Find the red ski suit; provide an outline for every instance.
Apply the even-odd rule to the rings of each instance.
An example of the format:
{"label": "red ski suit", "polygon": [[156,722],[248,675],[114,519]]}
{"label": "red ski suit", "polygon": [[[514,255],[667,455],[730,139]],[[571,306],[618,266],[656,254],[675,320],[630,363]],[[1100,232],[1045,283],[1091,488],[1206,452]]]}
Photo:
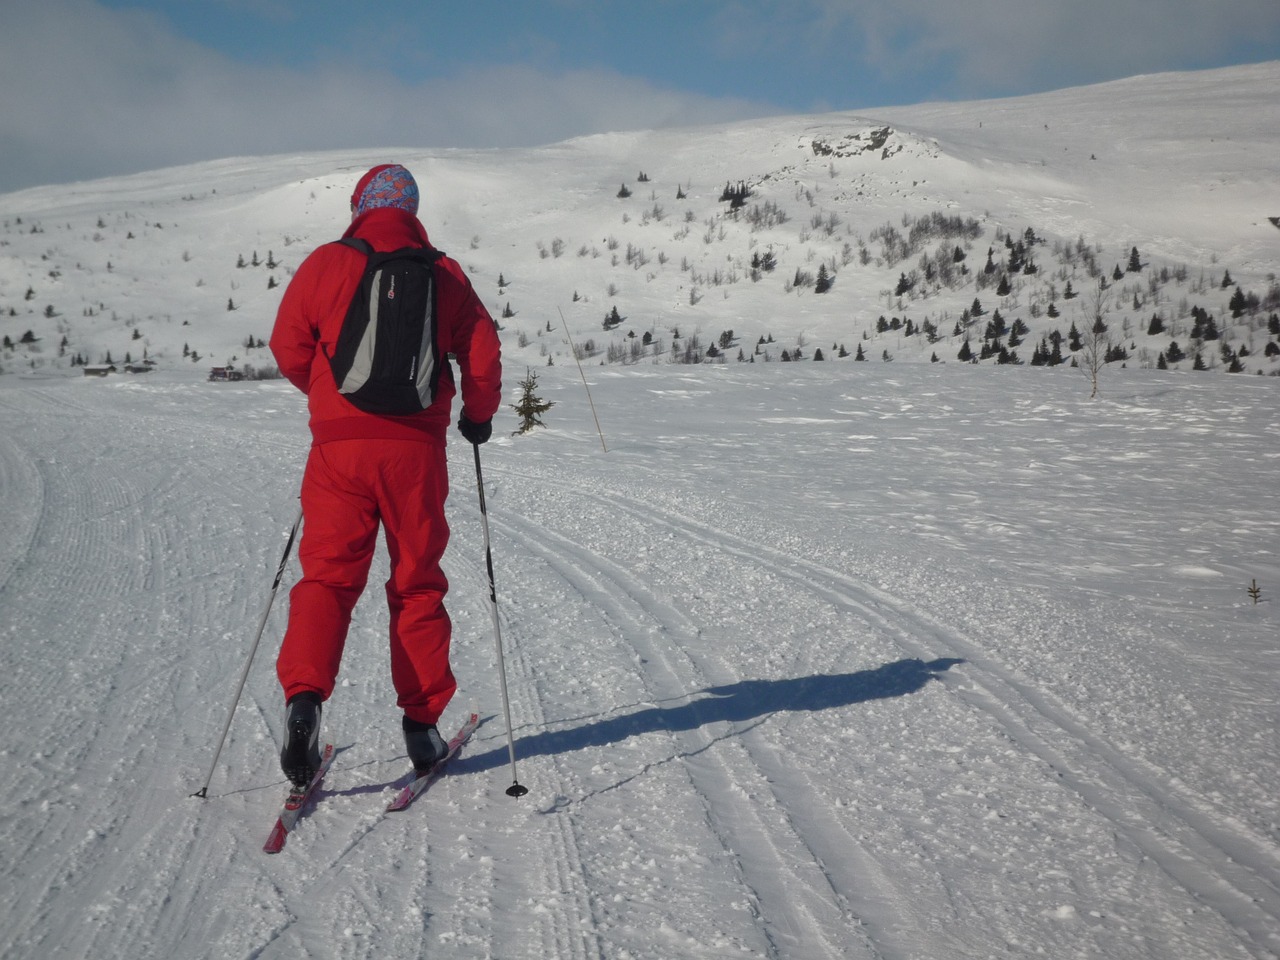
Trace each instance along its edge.
{"label": "red ski suit", "polygon": [[[365,257],[344,244],[322,245],[303,261],[284,293],[269,344],[283,374],[307,395],[313,441],[301,488],[304,525],[299,551],[303,575],[291,591],[288,624],[276,666],[286,699],[310,690],[327,700],[333,691],[353,609],[364,588],[381,522],[390,558],[390,577],[385,586],[390,613],[391,674],[400,706],[412,720],[435,724],[457,687],[449,665],[451,624],[442,602],[449,586],[440,566],[449,533],[443,508],[448,489],[445,442],[455,388],[451,366],[446,362],[432,406],[410,416],[380,416],[361,411],[338,392],[329,363],[349,303],[362,277]],[[447,256],[436,264],[438,354],[454,356],[460,369],[464,416],[478,424],[492,419],[500,405],[500,348],[495,324],[458,264]],[[378,252],[430,244],[417,217],[401,209],[381,208],[365,212],[353,221],[345,236],[363,238]]]}

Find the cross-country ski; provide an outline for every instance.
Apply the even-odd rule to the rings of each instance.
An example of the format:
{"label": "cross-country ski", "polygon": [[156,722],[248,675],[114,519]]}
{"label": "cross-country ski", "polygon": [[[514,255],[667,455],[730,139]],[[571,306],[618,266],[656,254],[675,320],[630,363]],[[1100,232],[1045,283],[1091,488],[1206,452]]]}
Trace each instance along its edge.
{"label": "cross-country ski", "polygon": [[283,807],[263,847],[264,852],[271,854],[280,852],[283,848],[288,836],[304,813],[307,805],[314,795],[332,764],[335,754],[334,744],[325,745],[321,755],[321,765],[307,785],[302,790],[292,788],[284,803]]}
{"label": "cross-country ski", "polygon": [[400,811],[405,809],[433,783],[443,774],[446,764],[459,753],[479,724],[479,715],[473,712],[449,742],[447,754],[429,770],[416,778],[399,792],[386,808],[388,812]]}

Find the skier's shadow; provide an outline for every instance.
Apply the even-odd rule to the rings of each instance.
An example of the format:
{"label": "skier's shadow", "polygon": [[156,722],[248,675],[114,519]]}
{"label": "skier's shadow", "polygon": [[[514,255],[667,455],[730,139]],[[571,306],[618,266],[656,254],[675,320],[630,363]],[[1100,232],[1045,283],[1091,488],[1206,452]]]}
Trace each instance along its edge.
{"label": "skier's shadow", "polygon": [[[772,680],[745,680],[730,685],[708,688],[695,698],[672,707],[656,706],[563,729],[522,736],[514,742],[517,756],[522,759],[567,753],[587,748],[619,743],[630,737],[658,731],[684,731],[723,722],[738,723],[759,719],[778,712],[819,711],[881,699],[905,696],[917,692],[939,674],[965,661],[953,658],[940,658],[927,663],[914,657],[853,673]],[[482,771],[502,767],[509,759],[505,741],[499,748],[463,759],[468,771]]]}

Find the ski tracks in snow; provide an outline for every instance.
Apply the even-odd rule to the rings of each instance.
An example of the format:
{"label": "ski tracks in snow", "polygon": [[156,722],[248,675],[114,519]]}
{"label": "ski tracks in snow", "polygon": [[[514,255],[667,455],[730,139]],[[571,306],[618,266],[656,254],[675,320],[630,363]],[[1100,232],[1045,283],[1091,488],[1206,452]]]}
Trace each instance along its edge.
{"label": "ski tracks in snow", "polygon": [[[943,664],[932,677],[941,681],[970,724],[979,716],[1030,764],[1042,767],[1046,793],[1066,792],[1046,804],[1089,822],[1088,829],[1114,837],[1100,845],[1123,863],[1115,876],[1070,862],[1058,865],[1068,887],[1134,884],[1181,888],[1195,923],[1170,913],[1166,930],[1091,910],[1091,942],[1107,945],[1112,937],[1151,938],[1152,955],[1161,955],[1161,940],[1191,951],[1200,944],[1196,928],[1214,916],[1234,932],[1243,955],[1268,958],[1280,950],[1280,867],[1270,846],[1210,813],[1179,790],[1176,774],[1153,768],[1118,749],[1049,691],[1035,685],[986,652],[981,643],[915,603],[838,570],[663,508],[573,485],[562,473],[552,481],[529,472],[496,471],[497,482],[521,489],[520,502],[572,502],[577,519],[548,507],[551,522],[499,515],[496,526],[510,541],[510,556],[534,557],[562,580],[581,608],[575,621],[598,619],[611,642],[631,650],[648,705],[679,704],[697,716],[700,702],[690,697],[737,678],[734,663],[702,635],[706,623],[679,610],[662,589],[649,587],[636,564],[573,539],[604,516],[614,542],[678,540],[779,582],[858,621],[917,661]],[[990,914],[983,934],[964,929],[984,925],[973,911],[1000,909],[995,903],[954,903],[943,876],[907,882],[878,844],[863,842],[848,817],[821,797],[805,774],[805,762],[784,752],[762,727],[767,717],[788,707],[779,704],[725,725],[716,710],[705,710],[707,721],[667,730],[669,760],[676,761],[713,842],[721,848],[746,902],[756,940],[739,930],[726,939],[758,955],[773,957],[911,957],[920,945],[953,939],[957,955],[1019,943],[1023,918]],[[648,768],[597,792],[560,774],[580,795],[560,800],[571,842],[590,847],[598,836],[581,810],[599,804],[610,789],[637,788]],[[634,905],[596,904],[580,921],[604,923],[600,937],[611,943],[627,928]],[[687,903],[660,919],[663,928],[681,929],[704,950],[719,933],[684,914]],[[1067,902],[1044,910],[1045,923],[1077,919],[1078,907]],[[653,810],[659,840],[665,804],[677,804],[669,777],[666,792]],[[947,911],[955,912],[958,930],[945,930]],[[523,676],[550,671],[525,664]],[[1132,868],[1141,876],[1131,881],[1120,877]],[[569,859],[593,859],[590,850]],[[1150,865],[1166,880],[1152,880]],[[932,928],[923,940],[912,932]]]}
{"label": "ski tracks in snow", "polygon": [[6,830],[0,835],[0,873],[9,892],[3,925],[18,956],[200,955],[236,934],[226,914],[199,910],[216,899],[231,862],[228,848],[207,845],[202,823],[192,821],[184,781],[204,759],[209,742],[205,724],[184,722],[193,712],[206,710],[203,682],[234,668],[220,625],[246,613],[226,590],[231,575],[253,561],[263,541],[245,534],[264,525],[249,479],[222,451],[237,445],[233,428],[213,425],[195,434],[190,417],[155,415],[143,398],[132,412],[90,404],[74,383],[0,392],[0,401],[13,425],[0,440],[5,500],[19,536],[7,541],[0,564],[5,664],[0,691],[6,710],[23,722],[4,742],[0,784]]}
{"label": "ski tracks in snow", "polygon": [[[695,696],[733,675],[724,664],[694,653],[699,623],[649,588],[632,571],[543,524],[500,513],[494,527],[511,542],[506,556],[534,559],[564,585],[564,599],[550,599],[555,588],[542,578],[517,590],[539,597],[536,608],[560,608],[546,624],[536,610],[521,610],[525,632],[570,621],[578,638],[600,631],[601,664],[523,664],[519,674],[533,679],[538,702],[565,697],[547,689],[562,681],[550,678],[560,669],[589,674],[621,649],[638,683],[634,715],[551,720],[552,744],[601,748],[602,785],[580,784],[548,743],[563,794],[546,813],[567,826],[562,831],[580,851],[571,857],[604,874],[591,890],[638,887],[636,896],[589,903],[578,923],[597,923],[609,957],[623,944],[635,956],[746,954],[770,958],[904,957],[910,954],[876,942],[870,928],[903,929],[911,922],[896,912],[905,897],[878,862],[816,796],[801,764],[757,731],[764,715],[725,721],[714,708],[703,715]],[[625,538],[632,522],[684,535],[688,531],[674,518],[612,502],[604,505]],[[668,823],[674,819],[693,832],[700,823],[705,835],[696,849],[669,849]],[[648,818],[632,826],[611,796],[616,792],[638,793]],[[735,902],[739,925],[725,928],[723,902]],[[647,749],[616,741],[634,736],[658,741]],[[600,499],[587,491],[573,489],[578,506]],[[585,720],[597,728],[579,738],[572,730]],[[540,751],[539,737],[533,735],[518,745]],[[528,637],[511,642],[517,651],[534,645]],[[535,641],[548,650],[554,638]],[[532,726],[547,729],[540,717]]]}
{"label": "ski tracks in snow", "polygon": [[[382,817],[381,806],[405,763],[385,671],[385,613],[376,596],[359,612],[327,732],[343,748],[319,803],[279,859],[257,852],[284,787],[273,770],[278,696],[267,670],[250,682],[206,807],[189,800],[282,546],[290,490],[279,474],[300,468],[306,445],[289,422],[224,423],[225,394],[126,388],[95,407],[74,383],[0,393],[16,427],[0,437],[0,480],[15,517],[0,552],[6,668],[0,695],[25,721],[5,748],[1,874],[11,894],[1,919],[17,955],[251,957],[564,957],[581,960],[753,957],[781,960],[1058,955],[1165,958],[1268,957],[1280,952],[1280,863],[1250,825],[1225,818],[1188,782],[1117,740],[1108,726],[1011,663],[968,622],[986,624],[978,595],[970,618],[949,616],[948,598],[976,587],[964,570],[946,590],[909,573],[916,563],[851,547],[847,564],[764,506],[742,525],[732,510],[659,487],[678,474],[624,477],[614,467],[528,459],[489,471],[499,595],[525,801],[510,801],[487,610],[472,587],[452,593],[461,708],[481,707],[487,721],[449,774],[407,813]],[[457,520],[449,562],[484,582],[473,519]],[[254,388],[248,419],[273,416],[268,388]]]}
{"label": "ski tracks in snow", "polygon": [[[682,769],[678,779],[697,800],[696,810],[679,814],[708,826],[714,843],[729,862],[732,880],[744,898],[744,915],[751,918],[758,941],[738,933],[740,943],[768,957],[876,957],[815,846],[798,827],[778,794],[778,776],[785,782],[795,776],[781,756],[766,764],[756,759],[746,741],[710,724],[671,732],[672,754]],[[538,557],[587,602],[616,640],[627,646],[640,666],[646,704],[688,703],[690,692],[710,686],[710,681],[673,639],[695,635],[697,626],[673,607],[644,592],[624,569],[547,528],[502,519],[496,523],[513,541],[515,554]],[[683,944],[674,932],[691,919],[671,916],[659,918],[675,940],[671,949],[723,948],[735,935],[714,930],[715,943],[698,942],[707,931],[694,925],[685,930]],[[692,902],[702,892],[671,863],[650,866]],[[661,839],[668,797],[651,808],[653,839]],[[577,816],[561,816],[562,823],[578,824]],[[603,904],[606,918],[619,907]]]}

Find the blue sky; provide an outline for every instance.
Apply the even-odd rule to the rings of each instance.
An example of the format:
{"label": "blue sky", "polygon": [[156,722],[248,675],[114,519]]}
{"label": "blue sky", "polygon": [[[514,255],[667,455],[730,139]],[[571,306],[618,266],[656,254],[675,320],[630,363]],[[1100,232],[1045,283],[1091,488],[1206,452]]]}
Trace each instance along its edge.
{"label": "blue sky", "polygon": [[1025,94],[1147,73],[1280,59],[1280,4],[1275,0],[741,0],[713,2],[580,0],[432,2],[370,5],[326,0],[0,0],[0,192],[220,157],[382,145],[412,147],[533,145],[605,130],[697,124],[779,114],[858,110],[934,100],[965,100]]}

